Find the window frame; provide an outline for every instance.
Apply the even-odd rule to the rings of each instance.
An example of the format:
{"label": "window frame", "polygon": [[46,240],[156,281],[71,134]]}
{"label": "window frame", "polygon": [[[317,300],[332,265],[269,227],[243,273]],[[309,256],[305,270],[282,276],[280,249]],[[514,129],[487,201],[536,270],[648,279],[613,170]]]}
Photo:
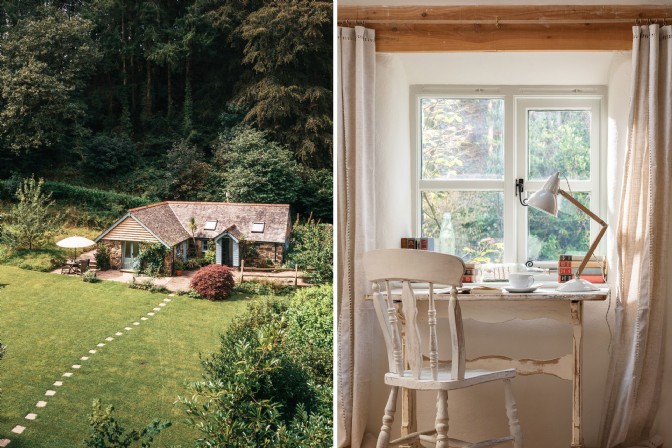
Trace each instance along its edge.
{"label": "window frame", "polygon": [[[504,244],[503,263],[524,263],[527,259],[527,207],[522,207],[514,193],[515,179],[521,178],[525,180],[525,197],[531,191],[542,186],[545,181],[528,181],[527,123],[526,116],[528,110],[591,110],[591,164],[590,181],[570,180],[571,192],[591,191],[591,210],[600,216],[605,216],[607,207],[606,188],[606,172],[607,90],[605,86],[513,86],[415,85],[410,87],[411,181],[411,197],[412,231],[414,235],[420,235],[422,228],[422,191],[503,191],[504,197],[503,223],[504,229]],[[422,130],[420,101],[424,98],[504,99],[504,160],[504,175],[502,180],[481,180],[471,179],[449,180],[434,180],[422,179]],[[598,225],[591,220],[590,240],[593,240],[599,230]],[[554,262],[534,262],[541,267],[550,267]],[[604,254],[603,241],[598,248],[595,254]],[[563,177],[560,188],[569,191]]]}

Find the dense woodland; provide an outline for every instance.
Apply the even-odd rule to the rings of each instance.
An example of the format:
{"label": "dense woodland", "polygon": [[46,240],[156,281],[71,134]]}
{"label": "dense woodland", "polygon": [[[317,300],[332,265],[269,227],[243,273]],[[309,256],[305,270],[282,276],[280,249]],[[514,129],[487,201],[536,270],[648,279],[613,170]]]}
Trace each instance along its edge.
{"label": "dense woodland", "polygon": [[332,216],[332,2],[312,0],[7,0],[0,3],[0,179],[34,176],[81,186],[100,188],[156,200],[166,199],[291,203],[296,212],[329,221]]}

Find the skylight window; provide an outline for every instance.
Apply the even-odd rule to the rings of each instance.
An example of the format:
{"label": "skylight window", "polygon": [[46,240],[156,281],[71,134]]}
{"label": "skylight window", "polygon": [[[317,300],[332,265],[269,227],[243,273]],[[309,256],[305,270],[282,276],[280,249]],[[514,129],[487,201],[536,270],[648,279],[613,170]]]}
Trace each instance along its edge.
{"label": "skylight window", "polygon": [[265,224],[264,222],[254,222],[252,228],[252,233],[262,233],[264,232]]}
{"label": "skylight window", "polygon": [[208,222],[207,220],[204,226],[204,230],[215,230],[218,222],[217,220],[209,220]]}

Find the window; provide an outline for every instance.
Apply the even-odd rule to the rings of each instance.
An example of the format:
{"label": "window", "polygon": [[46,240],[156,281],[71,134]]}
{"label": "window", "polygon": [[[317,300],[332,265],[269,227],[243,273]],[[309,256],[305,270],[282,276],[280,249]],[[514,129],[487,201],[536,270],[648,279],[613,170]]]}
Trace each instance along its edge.
{"label": "window", "polygon": [[604,212],[601,194],[602,167],[600,146],[602,142],[604,87],[554,88],[489,86],[484,88],[415,86],[412,91],[415,154],[412,165],[414,184],[413,205],[417,234],[434,238],[436,250],[455,254],[469,261],[496,262],[554,261],[563,253],[586,253],[592,237],[598,230],[589,217],[559,196],[559,216],[555,218],[519,204],[515,188],[516,179],[524,179],[526,197],[540,188],[551,174],[559,171],[563,180],[560,186],[600,215]]}
{"label": "window", "polygon": [[204,230],[215,230],[218,222],[217,220],[207,220],[204,226]]}
{"label": "window", "polygon": [[254,222],[252,228],[252,233],[262,233],[264,232],[265,224],[264,222]]}

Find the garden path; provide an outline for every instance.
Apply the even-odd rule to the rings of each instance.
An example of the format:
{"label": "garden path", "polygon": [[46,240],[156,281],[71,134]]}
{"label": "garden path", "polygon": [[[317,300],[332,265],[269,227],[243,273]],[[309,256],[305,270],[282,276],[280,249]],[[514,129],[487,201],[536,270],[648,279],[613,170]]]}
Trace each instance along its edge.
{"label": "garden path", "polygon": [[[82,362],[82,364],[73,364],[66,372],[62,373],[61,378],[53,383],[54,390],[50,389],[45,391],[44,397],[51,397],[56,395],[58,390],[64,383],[65,379],[71,378],[76,374],[73,372],[85,367],[85,362],[107,345],[112,343],[115,339],[122,336],[136,328],[166,307],[172,301],[171,297],[175,294],[169,294],[166,298],[162,299],[151,311],[140,317],[130,325],[120,329],[112,336],[105,337],[103,342],[98,343],[95,348],[91,349],[84,355],[80,357],[78,362]],[[28,422],[37,420],[38,413],[34,412],[30,412],[24,417],[26,421],[16,425],[11,429],[12,437],[21,435],[27,428],[31,424]],[[46,398],[35,403],[35,408],[42,408],[46,407],[48,402]],[[8,447],[11,443],[10,438],[0,439],[0,448]]]}

